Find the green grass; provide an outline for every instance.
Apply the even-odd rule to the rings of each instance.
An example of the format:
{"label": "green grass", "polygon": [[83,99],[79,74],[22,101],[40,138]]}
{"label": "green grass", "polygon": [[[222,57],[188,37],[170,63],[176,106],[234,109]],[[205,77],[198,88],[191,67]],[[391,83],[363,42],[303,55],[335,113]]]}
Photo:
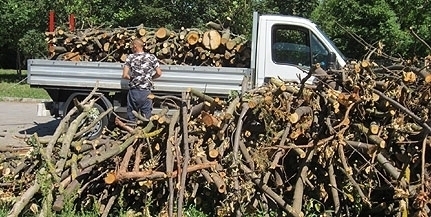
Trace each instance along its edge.
{"label": "green grass", "polygon": [[50,98],[46,91],[40,88],[32,88],[28,85],[26,79],[25,81],[27,75],[25,71],[22,71],[22,75],[17,74],[16,70],[6,70],[0,69],[0,100],[7,97],[20,98],[48,99]]}

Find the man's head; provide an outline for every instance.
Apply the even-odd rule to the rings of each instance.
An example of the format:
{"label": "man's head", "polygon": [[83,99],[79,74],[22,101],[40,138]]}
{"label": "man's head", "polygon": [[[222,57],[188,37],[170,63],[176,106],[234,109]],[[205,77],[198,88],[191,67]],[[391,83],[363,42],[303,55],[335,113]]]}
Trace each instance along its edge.
{"label": "man's head", "polygon": [[132,51],[136,53],[139,52],[143,52],[145,44],[142,39],[138,38],[137,38],[133,40],[132,45]]}

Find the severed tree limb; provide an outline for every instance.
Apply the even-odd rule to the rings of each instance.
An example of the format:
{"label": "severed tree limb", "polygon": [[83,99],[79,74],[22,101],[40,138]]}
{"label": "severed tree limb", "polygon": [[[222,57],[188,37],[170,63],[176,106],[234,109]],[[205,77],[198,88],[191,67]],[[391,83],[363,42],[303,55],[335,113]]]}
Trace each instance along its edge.
{"label": "severed tree limb", "polygon": [[334,203],[334,211],[336,216],[338,216],[340,211],[340,201],[337,188],[337,184],[333,165],[332,160],[331,161],[328,166],[328,171],[330,184],[331,190],[332,195]]}
{"label": "severed tree limb", "polygon": [[[390,174],[393,178],[398,180],[401,175],[401,173],[397,168],[392,165],[390,161],[388,161],[382,153],[377,153],[376,156],[377,162],[381,165],[382,165],[383,169]],[[377,149],[378,149],[376,145],[361,142],[353,141],[344,141],[350,146],[354,149],[358,149],[359,151],[367,153],[375,153]],[[393,187],[389,180],[385,177],[378,171],[376,171],[380,174],[381,174],[386,183]],[[365,161],[366,161],[368,165],[374,167],[374,164],[365,159],[364,155],[363,157]]]}
{"label": "severed tree limb", "polygon": [[183,165],[180,183],[180,190],[178,198],[177,211],[177,215],[178,217],[182,217],[182,213],[184,196],[186,182],[187,174],[187,170],[190,159],[190,151],[188,137],[188,110],[186,102],[187,96],[183,91],[182,96],[183,101],[182,104],[182,120],[183,134],[184,156]]}
{"label": "severed tree limb", "polygon": [[139,171],[139,167],[141,162],[142,154],[142,148],[144,147],[144,143],[141,142],[138,147],[136,151],[134,164],[133,169],[133,171]]}
{"label": "severed tree limb", "polygon": [[84,169],[88,167],[103,161],[116,155],[117,155],[125,150],[131,145],[132,145],[137,138],[137,136],[132,136],[129,138],[124,142],[121,145],[112,147],[112,149],[108,150],[104,153],[98,156],[86,159],[81,160],[78,164],[80,167],[80,168]]}
{"label": "severed tree limb", "polygon": [[212,104],[213,102],[214,104],[215,100],[214,98],[207,95],[195,89],[191,88],[189,88],[187,92],[191,93],[192,95],[196,96],[202,100],[207,101]]}
{"label": "severed tree limb", "polygon": [[[128,169],[129,163],[131,158],[133,154],[134,152],[135,154],[135,148],[134,150],[133,144],[127,148],[126,152],[123,157],[122,161],[119,168],[120,172],[126,172]],[[135,141],[136,143],[136,140]]]}
{"label": "severed tree limb", "polygon": [[74,135],[74,139],[76,139],[80,137],[84,134],[91,130],[93,127],[107,115],[113,111],[113,107],[111,107],[109,108],[98,116],[91,124],[87,126],[83,129]]}
{"label": "severed tree limb", "polygon": [[102,162],[109,158],[114,156],[117,155],[125,150],[131,145],[135,142],[136,139],[143,138],[147,138],[157,136],[161,132],[164,130],[161,128],[149,133],[144,133],[144,132],[133,135],[120,145],[111,147],[109,150],[107,150],[99,155],[98,156],[82,160],[78,163],[81,169],[82,168],[83,169],[89,166],[93,165],[97,163]]}
{"label": "severed tree limb", "polygon": [[[306,76],[302,79],[301,78],[300,86],[299,90],[296,95],[298,97],[302,97],[303,92],[305,87],[305,85],[308,79],[312,78],[311,77],[314,73],[316,69],[317,65],[313,65],[310,69]],[[300,67],[299,69],[301,70]],[[319,67],[320,69],[320,66]]]}
{"label": "severed tree limb", "polygon": [[385,157],[382,153],[378,153],[376,157],[378,163],[379,162],[385,170],[387,172],[395,179],[397,179],[399,178],[401,174],[397,168],[393,166],[391,162],[385,158]]}
{"label": "severed tree limb", "polygon": [[297,182],[296,181],[295,188],[293,198],[293,203],[292,207],[296,212],[300,213],[302,208],[302,204],[304,188],[304,183],[306,179],[306,176],[308,172],[308,165],[307,165],[312,159],[314,155],[314,150],[312,149],[307,153],[308,155],[302,162],[299,170]]}
{"label": "severed tree limb", "polygon": [[339,144],[338,147],[338,153],[342,164],[344,169],[344,172],[347,177],[353,186],[355,187],[363,202],[371,206],[369,199],[366,197],[359,185],[351,175],[349,171],[350,171],[348,164],[347,166],[347,161],[344,152],[344,148],[343,144]]}
{"label": "severed tree limb", "polygon": [[[170,124],[169,125],[168,138],[166,148],[166,173],[169,176],[172,174],[174,165],[173,147],[175,143],[175,125],[177,124],[179,117],[180,113],[181,112],[177,111],[173,113]],[[171,217],[173,216],[174,204],[174,182],[172,177],[169,177],[168,182],[169,187],[169,191],[168,212],[168,216]]]}
{"label": "severed tree limb", "polygon": [[[211,183],[213,183],[214,182],[212,178],[210,173],[206,170],[204,168],[201,172],[205,179],[207,180],[208,184]],[[198,156],[195,157],[195,161],[197,164],[201,164],[203,163],[201,158]]]}
{"label": "severed tree limb", "polygon": [[254,161],[253,160],[243,140],[242,139],[239,143],[239,147],[244,158],[249,167],[253,170],[255,169]]}
{"label": "severed tree limb", "polygon": [[424,40],[418,35],[417,34],[413,29],[413,27],[408,28],[410,29],[410,31],[414,37],[415,37],[422,43],[431,51],[431,46]]}
{"label": "severed tree limb", "polygon": [[[54,133],[53,137],[51,139],[46,148],[45,155],[45,162],[50,163],[52,159],[51,155],[54,147],[58,139],[61,135],[63,131],[67,126],[66,126],[72,115],[76,112],[78,108],[77,107],[73,107],[62,120]],[[95,86],[88,96],[80,103],[84,104],[88,102],[95,95],[98,88],[98,83],[97,81]]]}
{"label": "severed tree limb", "polygon": [[106,217],[108,216],[111,209],[116,199],[117,199],[121,192],[121,186],[116,186],[112,196],[109,199],[105,207],[104,208],[103,212],[101,216],[102,217]]}
{"label": "severed tree limb", "polygon": [[240,98],[238,97],[235,98],[235,99],[231,101],[225,112],[224,117],[224,118],[229,120],[233,118],[234,117],[234,113],[237,107],[240,102]]}
{"label": "severed tree limb", "polygon": [[410,116],[416,121],[418,122],[418,124],[425,128],[427,131],[427,133],[431,133],[431,127],[419,117],[410,110],[405,107],[396,101],[387,96],[383,93],[375,89],[372,91],[381,97],[386,100],[394,106]]}
{"label": "severed tree limb", "polygon": [[303,216],[303,212],[298,212],[291,206],[279,195],[274,192],[270,187],[265,184],[263,184],[260,178],[250,169],[246,166],[244,164],[240,163],[240,169],[244,171],[252,180],[257,186],[259,189],[270,197],[279,205],[283,208],[283,210],[287,212],[288,216],[294,217],[298,217]]}
{"label": "severed tree limb", "polygon": [[[61,149],[59,153],[60,159],[57,163],[57,165],[56,171],[60,176],[63,171],[68,155],[70,151],[70,146],[76,132],[79,126],[82,122],[85,117],[86,117],[93,106],[95,102],[95,100],[90,100],[90,103],[87,105],[83,105],[84,109],[82,113],[74,120],[72,122],[69,127],[67,132],[63,140]],[[61,180],[57,179],[57,183]]]}
{"label": "severed tree limb", "polygon": [[36,179],[34,184],[25,191],[21,196],[14,204],[12,208],[9,212],[7,216],[8,217],[18,217],[19,215],[25,207],[37,192],[39,191],[40,187],[40,186],[37,179]]}
{"label": "severed tree limb", "polygon": [[[134,172],[118,173],[116,177],[116,181],[121,181],[131,179],[139,181],[145,180],[149,180],[166,179],[172,177],[178,177],[182,171],[177,170],[172,172],[172,173],[169,177],[165,172],[157,171],[144,171]],[[193,165],[188,166],[187,171],[187,173],[189,173],[204,169],[215,167],[218,163],[214,161],[215,162],[211,162]]]}
{"label": "severed tree limb", "polygon": [[[234,166],[234,167],[238,167],[240,162],[239,157],[239,153],[238,155],[239,150],[241,134],[242,133],[243,119],[249,108],[249,107],[248,103],[244,103],[242,104],[242,108],[239,118],[238,116],[238,121],[235,134],[233,146]],[[240,189],[238,175],[237,170],[233,170],[234,187],[235,193],[239,193]],[[236,211],[235,210],[236,216],[241,216],[241,215],[239,207],[235,207]]]}
{"label": "severed tree limb", "polygon": [[[202,173],[208,181],[208,183],[214,183],[219,193],[225,193],[226,191],[226,185],[224,181],[218,173],[216,172],[206,173],[209,175],[208,179],[205,173],[206,172],[207,172],[206,170],[202,170],[201,174]],[[196,160],[195,160],[199,165],[199,162],[204,163],[208,163],[211,161],[208,161],[206,157],[202,157],[196,156]],[[203,151],[202,147],[199,147],[199,152],[203,152]],[[218,167],[222,167],[221,166],[217,164],[215,167],[216,171]]]}
{"label": "severed tree limb", "polygon": [[127,125],[117,117],[115,117],[115,125],[121,129],[125,130],[130,133],[133,134],[134,134],[134,129],[131,127]]}
{"label": "severed tree limb", "polygon": [[428,134],[426,134],[424,139],[422,145],[421,168],[421,188],[422,192],[425,192],[425,179],[426,167],[425,169],[426,156],[427,140]]}
{"label": "severed tree limb", "polygon": [[300,120],[303,115],[309,115],[313,113],[313,111],[311,107],[307,106],[301,106],[296,109],[295,112],[290,115],[289,116],[288,118],[292,124],[296,123]]}

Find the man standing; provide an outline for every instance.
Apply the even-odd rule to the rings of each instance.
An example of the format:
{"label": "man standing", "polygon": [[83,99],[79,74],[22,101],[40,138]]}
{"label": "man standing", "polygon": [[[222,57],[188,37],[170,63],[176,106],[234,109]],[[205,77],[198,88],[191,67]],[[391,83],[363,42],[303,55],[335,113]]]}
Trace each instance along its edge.
{"label": "man standing", "polygon": [[162,74],[157,58],[152,54],[143,51],[145,43],[140,39],[135,39],[132,43],[132,48],[133,54],[128,55],[123,70],[122,78],[129,80],[129,91],[127,97],[127,114],[130,121],[136,121],[136,118],[132,112],[134,110],[141,114],[147,118],[151,118],[152,108],[152,100],[148,99],[148,96],[151,92],[153,84],[152,80],[160,77]]}

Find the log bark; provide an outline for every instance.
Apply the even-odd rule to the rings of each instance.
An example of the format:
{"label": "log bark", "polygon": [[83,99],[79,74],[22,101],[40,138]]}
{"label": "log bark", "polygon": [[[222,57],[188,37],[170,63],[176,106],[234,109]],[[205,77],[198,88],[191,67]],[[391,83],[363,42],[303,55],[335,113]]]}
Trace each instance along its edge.
{"label": "log bark", "polygon": [[40,187],[40,186],[37,180],[35,180],[35,183],[22,194],[19,198],[14,204],[12,208],[9,212],[7,216],[8,217],[18,217],[23,210],[24,208],[38,191],[39,191]]}
{"label": "log bark", "polygon": [[252,180],[259,188],[261,190],[270,197],[286,211],[288,215],[294,217],[298,217],[303,216],[302,212],[297,212],[293,207],[288,204],[278,195],[270,188],[266,185],[262,185],[260,180],[256,174],[244,165],[242,163],[240,169],[243,170]]}

